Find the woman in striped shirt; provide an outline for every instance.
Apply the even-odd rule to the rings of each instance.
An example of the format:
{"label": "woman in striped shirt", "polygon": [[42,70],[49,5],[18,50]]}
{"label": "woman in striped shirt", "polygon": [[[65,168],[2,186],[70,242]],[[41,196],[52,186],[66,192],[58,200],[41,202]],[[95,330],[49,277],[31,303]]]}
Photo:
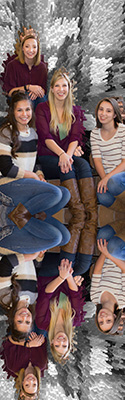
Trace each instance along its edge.
{"label": "woman in striped shirt", "polygon": [[119,209],[122,202],[125,203],[125,126],[120,123],[121,119],[119,107],[116,100],[113,98],[104,98],[97,104],[96,111],[96,127],[91,133],[91,142],[92,156],[94,161],[95,167],[100,177],[101,178],[97,188],[97,196],[100,203],[107,207],[111,207],[117,209]]}
{"label": "woman in striped shirt", "polygon": [[95,265],[92,277],[90,294],[92,302],[94,302],[96,306],[96,324],[98,328],[101,332],[111,334],[115,334],[118,330],[122,316],[122,310],[125,306],[125,261],[118,259],[110,254],[107,247],[107,243],[104,238],[104,241],[101,239],[97,241],[99,249],[101,253]]}

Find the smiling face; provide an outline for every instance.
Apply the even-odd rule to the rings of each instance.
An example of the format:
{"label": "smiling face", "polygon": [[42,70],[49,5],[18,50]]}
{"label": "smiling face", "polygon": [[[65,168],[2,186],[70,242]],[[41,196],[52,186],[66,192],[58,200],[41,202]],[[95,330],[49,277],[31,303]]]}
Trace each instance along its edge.
{"label": "smiling face", "polygon": [[23,383],[23,387],[26,393],[29,394],[33,394],[37,393],[38,387],[38,383],[37,379],[35,375],[31,373],[30,373],[24,378]]}
{"label": "smiling face", "polygon": [[18,102],[17,102],[14,109],[14,116],[17,123],[17,126],[18,130],[23,130],[25,126],[29,123],[32,118],[32,108],[30,102],[31,101],[26,100],[22,100]]}
{"label": "smiling face", "polygon": [[115,115],[113,106],[112,105],[110,102],[102,101],[99,106],[98,111],[98,119],[99,121],[102,125],[111,123],[112,121],[114,125],[114,119],[116,115]]}
{"label": "smiling face", "polygon": [[99,311],[98,316],[98,323],[99,325],[101,330],[105,332],[111,330],[112,327],[114,323],[115,317],[113,313],[109,310],[105,308],[103,308]]}
{"label": "smiling face", "polygon": [[53,87],[52,89],[51,87],[52,92],[54,95],[56,100],[60,101],[64,101],[67,98],[69,90],[68,83],[68,81],[63,77],[59,79],[55,82],[55,83]]}
{"label": "smiling face", "polygon": [[30,39],[26,39],[23,45],[23,50],[24,58],[25,62],[32,60],[34,60],[35,56],[37,55],[38,47],[37,40],[33,38],[28,38]]}
{"label": "smiling face", "polygon": [[25,332],[27,333],[31,330],[32,322],[32,316],[31,312],[26,308],[28,307],[22,307],[16,311],[14,318],[14,323],[15,329],[16,329],[21,332]]}
{"label": "smiling face", "polygon": [[69,343],[67,335],[63,332],[58,332],[55,336],[52,342],[52,343],[54,347],[57,352],[58,353],[62,355],[66,355],[65,354],[68,350],[68,345]]}

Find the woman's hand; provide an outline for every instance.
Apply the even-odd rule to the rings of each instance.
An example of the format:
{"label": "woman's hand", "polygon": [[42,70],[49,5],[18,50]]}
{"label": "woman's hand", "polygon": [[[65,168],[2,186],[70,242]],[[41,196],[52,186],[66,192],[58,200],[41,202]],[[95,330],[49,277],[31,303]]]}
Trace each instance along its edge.
{"label": "woman's hand", "polygon": [[97,191],[97,192],[102,193],[104,189],[104,192],[105,194],[108,189],[107,184],[107,183],[109,179],[108,175],[106,175],[103,179],[102,178],[98,184]]}
{"label": "woman's hand", "polygon": [[31,332],[30,337],[29,335],[28,347],[38,347],[42,345],[45,341],[45,338],[42,334],[38,335],[34,332]]}
{"label": "woman's hand", "polygon": [[84,152],[81,147],[82,146],[77,146],[74,152],[74,155],[80,157],[84,154]]}
{"label": "woman's hand", "polygon": [[32,179],[30,178],[40,181],[40,179],[38,175],[34,172],[30,171],[25,171],[24,176],[24,178],[29,178]]}
{"label": "woman's hand", "polygon": [[72,168],[73,160],[71,156],[64,152],[65,153],[62,153],[59,157],[59,161],[58,166],[59,164],[62,173],[67,173],[71,170],[72,172]]}
{"label": "woman's hand", "polygon": [[102,239],[100,239],[98,240],[97,241],[98,248],[101,253],[105,255],[105,257],[110,258],[110,253],[109,253],[107,248],[108,242],[107,244],[106,239],[104,239],[104,244]]}
{"label": "woman's hand", "polygon": [[72,263],[71,261],[70,263],[68,259],[62,259],[61,262],[60,266],[58,268],[59,272],[59,276],[64,279],[64,280],[68,278],[73,274]]}
{"label": "woman's hand", "polygon": [[74,277],[74,280],[77,286],[81,286],[82,283],[84,279],[81,275],[78,275]]}
{"label": "woman's hand", "polygon": [[[44,97],[45,91],[41,86],[37,85],[31,85],[30,83],[28,91],[29,95],[32,100],[36,99],[38,97],[42,97],[40,98]],[[35,98],[31,98],[33,97],[35,96]]]}

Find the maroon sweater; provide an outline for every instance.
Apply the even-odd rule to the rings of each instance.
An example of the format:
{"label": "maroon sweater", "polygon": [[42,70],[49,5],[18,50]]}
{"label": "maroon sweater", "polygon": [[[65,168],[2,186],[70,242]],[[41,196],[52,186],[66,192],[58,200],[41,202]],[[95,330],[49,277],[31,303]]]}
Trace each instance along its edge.
{"label": "maroon sweater", "polygon": [[7,92],[16,87],[18,87],[23,86],[28,84],[37,85],[41,86],[45,91],[46,94],[47,78],[47,70],[45,65],[42,61],[38,66],[32,66],[31,70],[30,71],[26,63],[25,64],[21,64],[19,60],[15,59],[14,59],[7,64],[4,80],[3,90]]}
{"label": "maroon sweater", "polygon": [[56,297],[58,302],[59,298],[60,292],[62,292],[68,297],[72,307],[75,311],[76,313],[73,321],[73,325],[76,326],[80,326],[83,321],[84,323],[84,317],[85,313],[83,310],[83,305],[85,304],[84,299],[82,296],[84,288],[83,286],[79,288],[77,292],[74,291],[70,289],[69,288],[66,280],[52,293],[47,293],[46,294],[45,289],[48,283],[55,279],[57,277],[40,277],[42,276],[38,277],[38,295],[36,307],[36,316],[35,321],[38,328],[41,329],[48,330],[51,316],[49,305],[50,305],[50,300],[54,299]]}
{"label": "maroon sweater", "polygon": [[42,346],[29,348],[11,343],[8,338],[2,344],[0,351],[0,355],[4,362],[3,367],[2,365],[3,370],[7,372],[7,379],[11,376],[16,377],[16,373],[22,368],[26,368],[28,365],[29,361],[31,361],[32,365],[40,368],[42,378],[44,375],[44,370],[47,369],[47,356],[46,339],[43,345]]}
{"label": "maroon sweater", "polygon": [[73,106],[73,112],[75,116],[75,122],[71,124],[71,129],[68,134],[64,139],[60,140],[58,128],[57,130],[57,134],[55,135],[54,133],[50,132],[50,128],[49,126],[51,118],[51,116],[48,102],[43,102],[45,103],[40,103],[36,108],[35,115],[36,113],[36,125],[38,136],[38,154],[39,156],[43,155],[47,155],[58,156],[46,147],[45,140],[47,139],[51,139],[53,140],[66,152],[70,143],[74,141],[78,141],[78,145],[82,145],[83,149],[86,141],[86,138],[84,138],[85,132],[84,133],[83,121],[87,119],[84,116],[84,112],[81,108],[80,106]]}

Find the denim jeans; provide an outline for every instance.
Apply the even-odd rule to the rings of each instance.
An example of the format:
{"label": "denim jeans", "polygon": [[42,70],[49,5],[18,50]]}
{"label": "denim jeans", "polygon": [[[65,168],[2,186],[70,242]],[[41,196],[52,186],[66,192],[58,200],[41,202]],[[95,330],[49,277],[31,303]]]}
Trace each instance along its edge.
{"label": "denim jeans", "polygon": [[84,178],[92,177],[92,174],[91,169],[89,164],[86,160],[81,157],[72,156],[74,161],[72,165],[72,171],[70,171],[67,173],[62,173],[59,166],[58,167],[59,158],[56,156],[52,156],[46,155],[48,156],[39,156],[38,159],[41,165],[43,173],[44,173],[46,179],[60,179],[61,181],[62,182],[69,179],[73,179],[74,178],[78,180]]}
{"label": "denim jeans", "polygon": [[101,193],[97,193],[97,196],[99,203],[107,207],[109,207],[113,204],[116,199],[116,197],[124,191],[125,191],[125,172],[120,172],[122,173],[117,174],[110,178],[107,184],[108,189],[105,194],[104,191],[101,195]]}
{"label": "denim jeans", "polygon": [[84,274],[89,268],[92,260],[92,256],[90,255],[83,254],[79,254],[80,257],[81,255],[81,259],[79,259],[78,254],[72,254],[62,251],[59,253],[46,253],[44,258],[42,262],[40,267],[40,262],[38,266],[36,260],[35,263],[36,267],[39,266],[38,275],[41,276],[49,276],[49,277],[53,276],[57,276],[59,272],[58,270],[58,266],[59,266],[62,259],[65,258],[66,260],[66,258],[70,261],[72,261],[72,265],[74,272],[73,271],[73,276],[80,275]]}
{"label": "denim jeans", "polygon": [[[64,225],[51,216],[58,211],[70,200],[70,195],[68,190],[64,188],[59,188],[55,186],[48,183],[44,182],[37,181],[33,179],[19,179],[6,184],[1,186],[1,192],[6,196],[11,197],[13,204],[7,207],[7,217],[6,224],[12,228],[12,233],[8,236],[3,238],[0,242],[0,246],[23,254],[37,252],[35,251],[40,251],[54,247],[60,244],[64,244],[68,242],[70,238],[69,232]],[[33,215],[41,211],[46,211],[46,219],[42,221],[32,217],[21,230],[8,218],[8,214],[17,206],[20,201],[29,211]]]}
{"label": "denim jeans", "polygon": [[108,224],[103,227],[99,229],[97,236],[97,239],[106,239],[108,243],[107,247],[109,252],[112,256],[121,260],[125,260],[125,241],[120,238],[117,236],[115,230]]}

